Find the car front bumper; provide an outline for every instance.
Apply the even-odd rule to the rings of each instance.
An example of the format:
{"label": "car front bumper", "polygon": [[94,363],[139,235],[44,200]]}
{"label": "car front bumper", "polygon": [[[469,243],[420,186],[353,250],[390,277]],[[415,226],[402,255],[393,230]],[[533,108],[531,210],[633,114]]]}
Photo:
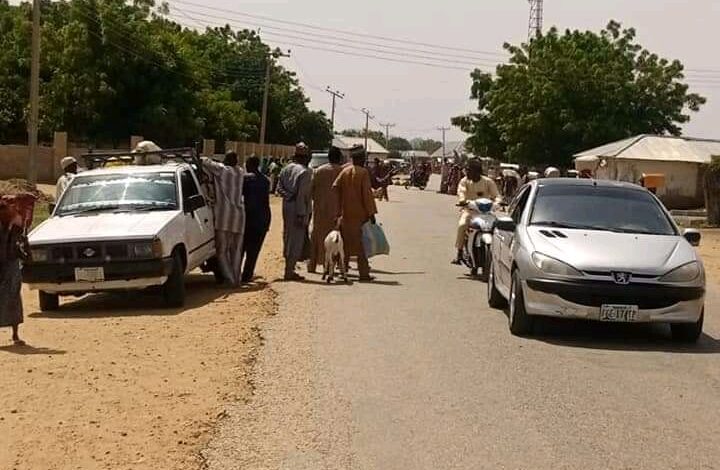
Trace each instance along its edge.
{"label": "car front bumper", "polygon": [[647,323],[693,323],[698,321],[703,311],[704,306],[705,290],[701,287],[680,287],[648,284],[622,285],[600,282],[591,283],[587,282],[540,280],[535,279],[523,282],[525,302],[527,313],[531,315],[592,320],[600,321],[601,305],[638,305],[639,312],[636,322]]}
{"label": "car front bumper", "polygon": [[[71,264],[28,264],[23,267],[23,280],[32,290],[40,290],[55,294],[79,294],[93,292],[142,289],[161,285],[165,283],[173,268],[173,259],[162,259],[77,265]],[[75,278],[75,267],[81,268],[90,267],[102,267],[105,275],[105,280],[96,282],[78,282]]]}

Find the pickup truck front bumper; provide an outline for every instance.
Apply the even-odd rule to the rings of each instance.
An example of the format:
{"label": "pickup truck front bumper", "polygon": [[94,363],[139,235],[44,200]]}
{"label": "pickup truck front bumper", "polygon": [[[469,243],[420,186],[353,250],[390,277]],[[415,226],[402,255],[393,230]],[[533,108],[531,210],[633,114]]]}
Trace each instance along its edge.
{"label": "pickup truck front bumper", "polygon": [[[164,259],[114,262],[100,264],[63,264],[49,263],[38,264],[33,263],[23,266],[23,282],[29,285],[31,289],[60,294],[78,294],[92,292],[141,289],[161,285],[165,283],[173,268],[173,262],[171,258]],[[75,268],[87,268],[90,267],[102,267],[104,271],[104,281],[92,282],[77,281],[75,277]]]}

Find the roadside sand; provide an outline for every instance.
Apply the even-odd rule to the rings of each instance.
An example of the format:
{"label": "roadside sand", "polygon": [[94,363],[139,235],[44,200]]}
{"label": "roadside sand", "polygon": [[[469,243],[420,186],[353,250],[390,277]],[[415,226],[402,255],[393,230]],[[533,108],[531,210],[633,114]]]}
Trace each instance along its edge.
{"label": "roadside sand", "polygon": [[699,250],[704,263],[709,281],[716,284],[720,282],[720,229],[707,229],[702,231],[702,237],[701,245]]}
{"label": "roadside sand", "polygon": [[[275,312],[274,292],[263,282],[235,293],[216,288],[211,275],[194,274],[189,277],[187,308],[178,310],[161,309],[159,302],[152,294],[141,293],[91,296],[78,300],[66,299],[61,310],[51,314],[39,314],[36,293],[23,292],[26,312],[22,333],[29,346],[20,348],[9,345],[10,329],[0,329],[0,362],[3,367],[3,379],[0,391],[0,469],[195,469],[202,466],[199,450],[206,444],[209,430],[222,414],[226,403],[246,400],[252,392],[249,375],[262,340],[257,326],[263,318]],[[281,273],[281,221],[276,217],[262,255],[258,273],[271,282]]]}

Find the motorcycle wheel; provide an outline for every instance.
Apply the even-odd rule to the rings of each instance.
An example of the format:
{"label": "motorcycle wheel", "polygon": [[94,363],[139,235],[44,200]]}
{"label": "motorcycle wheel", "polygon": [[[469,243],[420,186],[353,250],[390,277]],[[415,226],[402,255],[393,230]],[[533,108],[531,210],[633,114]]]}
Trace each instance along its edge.
{"label": "motorcycle wheel", "polygon": [[482,274],[480,277],[480,280],[487,283],[489,279],[491,260],[491,252],[489,246],[484,246]]}

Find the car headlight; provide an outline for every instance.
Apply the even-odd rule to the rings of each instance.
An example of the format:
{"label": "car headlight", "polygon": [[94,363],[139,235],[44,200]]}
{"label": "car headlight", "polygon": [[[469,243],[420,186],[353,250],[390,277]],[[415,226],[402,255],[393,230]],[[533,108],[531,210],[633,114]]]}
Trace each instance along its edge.
{"label": "car headlight", "polygon": [[679,283],[690,282],[696,279],[700,276],[700,267],[696,260],[676,268],[665,275],[660,280],[660,282]]}
{"label": "car headlight", "polygon": [[49,250],[45,248],[31,248],[31,260],[35,262],[45,262],[49,261]]}
{"label": "car headlight", "polygon": [[153,241],[136,243],[132,247],[134,257],[139,258],[158,258],[162,257],[162,244],[158,239]]}
{"label": "car headlight", "polygon": [[546,274],[561,276],[581,276],[582,274],[577,270],[571,266],[554,258],[545,255],[541,253],[536,252],[532,254],[532,261],[539,270]]}

